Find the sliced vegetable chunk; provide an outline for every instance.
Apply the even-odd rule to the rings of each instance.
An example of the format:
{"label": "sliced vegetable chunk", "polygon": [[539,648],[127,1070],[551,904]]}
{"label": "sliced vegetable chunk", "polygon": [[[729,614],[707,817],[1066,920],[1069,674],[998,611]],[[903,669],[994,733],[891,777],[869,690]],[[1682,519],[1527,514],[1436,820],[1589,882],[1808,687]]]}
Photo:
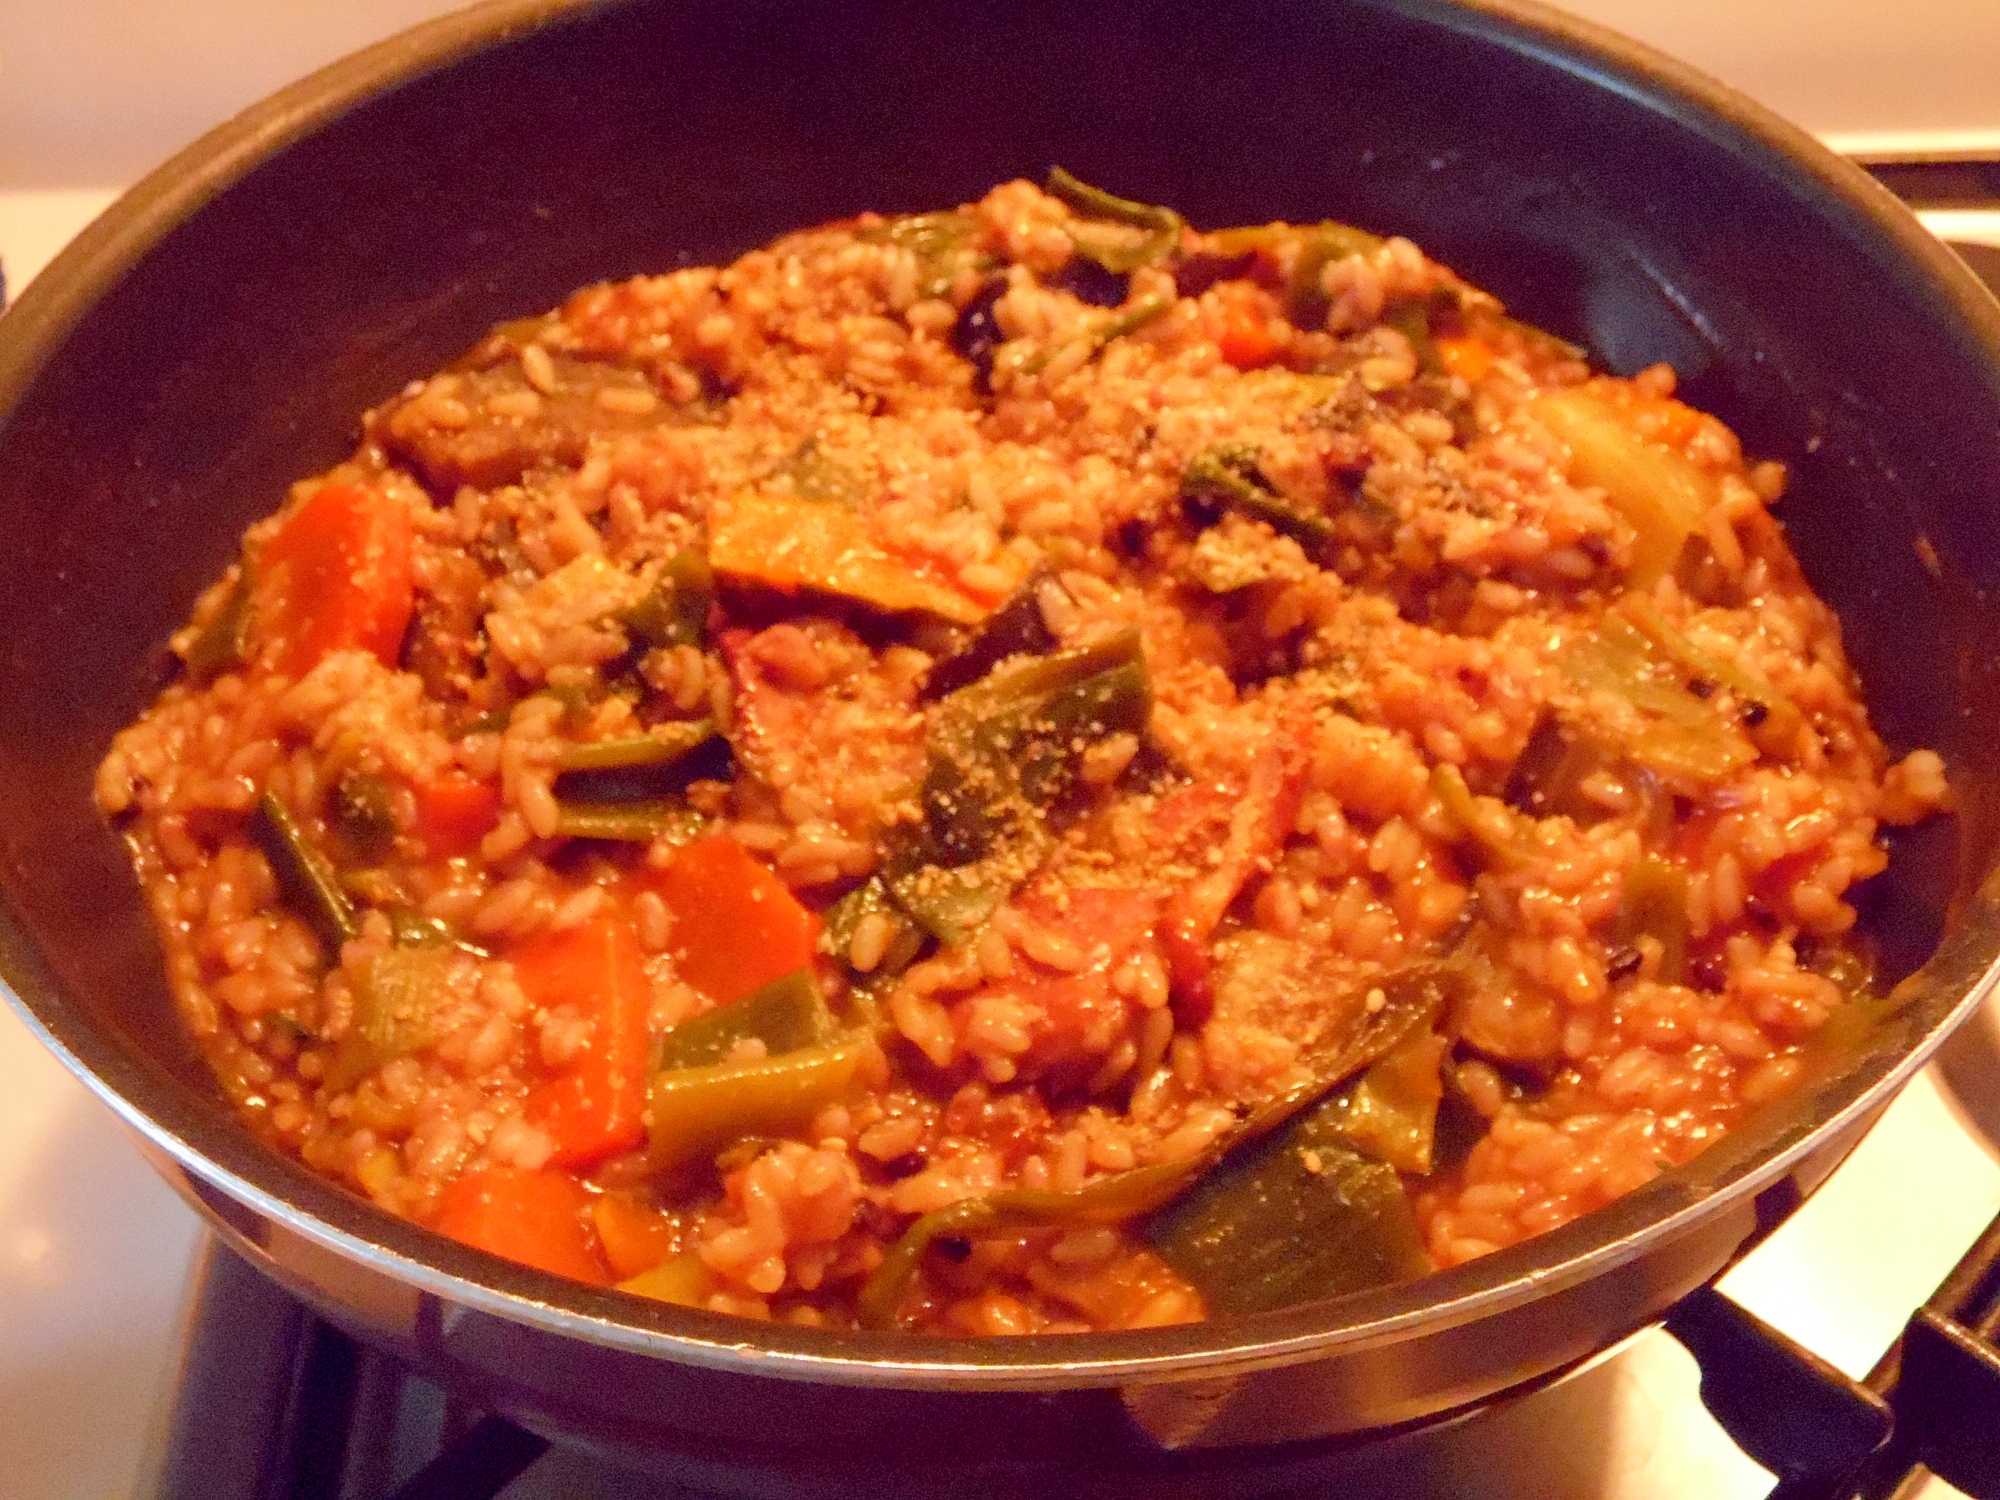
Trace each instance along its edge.
{"label": "sliced vegetable chunk", "polygon": [[739,1043],[754,1040],[763,1044],[766,1056],[774,1057],[829,1041],[834,1031],[834,1023],[809,969],[802,968],[770,982],[742,998],[674,1026],[663,1037],[656,1066],[667,1069],[695,1067],[724,1061]]}
{"label": "sliced vegetable chunk", "polygon": [[351,1026],[338,1045],[326,1081],[336,1091],[350,1086],[394,1059],[434,1045],[442,1035],[436,1012],[444,995],[445,967],[453,962],[452,949],[440,945],[391,948],[370,960],[360,983],[354,989],[355,1010]]}
{"label": "sliced vegetable chunk", "polygon": [[556,1145],[554,1160],[560,1165],[590,1165],[613,1153],[634,1148],[644,1141],[651,988],[635,934],[623,918],[601,915],[569,930],[538,935],[514,955],[515,976],[532,1004],[548,1009],[568,1005],[593,1022],[592,1035],[581,1054],[528,1094],[527,1117],[551,1135]]}
{"label": "sliced vegetable chunk", "polygon": [[1568,449],[1572,479],[1600,487],[1637,533],[1628,577],[1634,588],[1648,588],[1675,566],[1686,538],[1699,528],[1718,497],[1715,481],[1678,450],[1645,439],[1588,387],[1576,387],[1546,393],[1531,402],[1531,410]]}
{"label": "sliced vegetable chunk", "polygon": [[808,589],[852,599],[889,614],[927,613],[961,625],[978,624],[1004,597],[973,591],[928,559],[897,557],[878,541],[868,518],[859,512],[808,499],[765,493],[741,496],[716,510],[711,521],[710,561],[717,574],[787,592]]}
{"label": "sliced vegetable chunk", "polygon": [[431,858],[453,858],[473,853],[498,820],[501,807],[501,793],[497,782],[476,780],[461,773],[447,772],[436,780],[416,787],[417,833]]}

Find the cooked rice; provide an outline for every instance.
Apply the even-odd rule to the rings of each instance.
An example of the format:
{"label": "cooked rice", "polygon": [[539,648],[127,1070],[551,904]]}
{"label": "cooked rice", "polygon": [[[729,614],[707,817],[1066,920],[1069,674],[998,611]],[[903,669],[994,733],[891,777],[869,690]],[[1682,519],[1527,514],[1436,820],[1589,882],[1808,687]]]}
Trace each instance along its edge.
{"label": "cooked rice", "polygon": [[[249,531],[244,564],[206,593],[175,645],[185,657],[228,611],[242,569],[326,483],[363,484],[408,512],[417,610],[400,658],[337,649],[293,676],[256,651],[205,681],[185,675],[106,754],[96,797],[129,836],[182,1016],[244,1120],[262,1137],[399,1214],[428,1223],[452,1180],[490,1167],[549,1173],[557,1142],[525,1110],[531,1088],[599,1045],[590,1014],[531,1005],[509,959],[526,943],[616,916],[636,935],[656,1033],[713,1007],[676,969],[687,938],[651,883],[680,847],[562,836],[564,749],[711,717],[730,737],[731,769],[681,794],[817,912],[879,870],[917,823],[934,720],[924,680],[1025,579],[1045,629],[1066,648],[1138,629],[1154,704],[1144,733],[1104,736],[1079,761],[1089,805],[977,933],[894,972],[895,919],[870,913],[817,966],[837,1013],[882,1017],[858,1090],[785,1138],[728,1147],[695,1186],[654,1181],[642,1149],[589,1164],[588,1186],[651,1214],[662,1253],[699,1258],[696,1301],[743,1316],[848,1324],[860,1284],[915,1216],[1010,1186],[1068,1191],[1133,1166],[1198,1158],[1381,998],[1380,978],[1480,934],[1487,978],[1446,1018],[1452,1096],[1482,1130],[1464,1158],[1406,1180],[1431,1263],[1449,1267],[1570,1221],[1686,1161],[1797,1081],[1810,1038],[1864,986],[1852,888],[1884,868],[1879,826],[1919,821],[1949,801],[1942,762],[1926,750],[1891,764],[1867,722],[1832,612],[1805,588],[1773,514],[1783,470],[1745,460],[1726,427],[1677,403],[1665,366],[1591,388],[1714,489],[1678,566],[1634,590],[1635,525],[1605,489],[1581,481],[1534,398],[1590,378],[1572,352],[1520,329],[1403,239],[1326,260],[1303,323],[1274,291],[1286,252],[1250,271],[1198,236],[1183,242],[1184,284],[1156,265],[1116,278],[1114,310],[1083,299],[1073,211],[1028,183],[1006,183],[966,210],[947,256],[874,215],[789,236],[736,262],[591,288],[377,410],[355,455]],[[1697,787],[1600,768],[1566,814],[1508,810],[1510,775],[1545,722],[1625,744],[1647,733],[1646,711],[1569,666],[1633,592],[1706,657],[1764,681],[1802,716],[1793,744],[1760,743],[1724,684],[1705,683],[1733,761]],[[1147,1325],[1202,1316],[1202,1296],[1131,1236],[1097,1225],[998,1234],[924,1260],[906,1321],[979,1335]],[[671,560],[771,493],[861,517],[880,551],[965,612],[889,611],[725,575],[717,631],[651,644],[632,621]],[[355,1074],[357,995],[396,945],[392,909],[430,916],[489,950],[451,959],[422,1039]],[[248,830],[267,793],[334,859],[363,916],[353,940],[329,948]],[[1312,551],[1252,510],[1191,517],[1180,495],[1189,464],[1223,448],[1255,452],[1258,484],[1331,527],[1332,544]],[[1179,994],[1161,900],[1218,881],[1210,1011]],[[446,856],[426,844],[417,792],[454,776],[498,788],[492,823]],[[1685,877],[1685,951],[1621,922],[1632,871],[1651,858]],[[1410,332],[1408,309],[1452,303],[1487,331],[1483,368],[1449,371]],[[357,774],[388,788],[386,849],[364,858],[337,825],[330,801]],[[989,396],[962,333],[982,296],[993,326]],[[1508,857],[1484,855],[1468,815],[1504,830]],[[1441,791],[1440,766],[1461,773],[1473,813]]]}

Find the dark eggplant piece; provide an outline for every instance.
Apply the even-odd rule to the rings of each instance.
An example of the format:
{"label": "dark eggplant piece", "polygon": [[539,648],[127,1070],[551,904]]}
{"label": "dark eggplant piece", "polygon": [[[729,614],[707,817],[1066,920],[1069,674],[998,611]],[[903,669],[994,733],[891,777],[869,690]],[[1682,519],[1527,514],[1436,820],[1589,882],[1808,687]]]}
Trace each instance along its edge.
{"label": "dark eggplant piece", "polygon": [[992,396],[992,376],[995,352],[1006,339],[993,315],[993,307],[1009,288],[1005,276],[995,276],[987,280],[961,311],[950,333],[950,341],[954,350],[973,366],[973,389],[979,396]]}
{"label": "dark eggplant piece", "polygon": [[1039,589],[1053,581],[1048,570],[1038,568],[978,629],[966,646],[933,666],[923,685],[920,701],[934,701],[973,684],[1001,662],[1018,655],[1047,655],[1060,644],[1046,623],[1039,602]]}
{"label": "dark eggplant piece", "polygon": [[339,779],[330,797],[328,809],[329,820],[349,849],[365,863],[379,860],[391,851],[398,829],[392,805],[392,788],[385,778],[374,773],[350,771]]}

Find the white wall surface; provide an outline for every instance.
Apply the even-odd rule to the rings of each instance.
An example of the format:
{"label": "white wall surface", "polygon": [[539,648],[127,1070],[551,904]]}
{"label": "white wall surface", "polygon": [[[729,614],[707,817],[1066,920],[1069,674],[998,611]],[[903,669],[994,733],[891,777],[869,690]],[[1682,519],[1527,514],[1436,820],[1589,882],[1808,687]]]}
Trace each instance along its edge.
{"label": "white wall surface", "polygon": [[[0,0],[0,189],[126,184],[237,110],[327,62],[416,22],[458,8],[451,0]],[[1909,144],[1908,132],[1930,132],[1929,145],[2000,147],[2000,0],[1575,0],[1567,7],[1681,56],[1842,146]]]}

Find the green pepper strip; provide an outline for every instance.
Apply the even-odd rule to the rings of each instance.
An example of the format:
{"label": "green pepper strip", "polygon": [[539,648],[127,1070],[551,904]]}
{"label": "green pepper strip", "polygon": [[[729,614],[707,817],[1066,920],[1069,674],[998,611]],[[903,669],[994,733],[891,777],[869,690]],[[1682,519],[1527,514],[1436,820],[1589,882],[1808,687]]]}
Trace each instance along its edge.
{"label": "green pepper strip", "polygon": [[1486,855],[1490,863],[1503,867],[1518,867],[1537,858],[1519,816],[1503,804],[1483,805],[1470,791],[1458,767],[1442,763],[1433,768],[1429,786],[1449,818]]}
{"label": "green pepper strip", "polygon": [[[1162,293],[1145,297],[1118,312],[1083,337],[1092,345],[1092,358],[1096,357],[1111,341],[1134,332],[1171,310],[1175,300],[1172,296]],[[1030,376],[1039,373],[1053,359],[1056,349],[1050,349],[1037,354],[1021,367]]]}
{"label": "green pepper strip", "polygon": [[452,947],[481,958],[491,957],[490,950],[466,938],[445,921],[407,906],[396,906],[388,909],[394,943],[404,947]]}
{"label": "green pepper strip", "polygon": [[1271,1310],[1413,1277],[1432,1269],[1397,1169],[1356,1149],[1326,1118],[1333,1101],[1326,1102],[1275,1139],[1261,1142],[1155,1215],[1145,1228],[1144,1243],[1200,1293],[1210,1315],[1232,1315]]}
{"label": "green pepper strip", "polygon": [[1095,237],[1072,227],[1069,234],[1077,251],[1117,275],[1164,260],[1178,250],[1186,223],[1173,209],[1119,197],[1081,181],[1058,165],[1050,169],[1046,189],[1080,215],[1151,231],[1146,238],[1132,245],[1098,242]]}
{"label": "green pepper strip", "polygon": [[580,772],[671,767],[719,736],[714,719],[703,719],[662,724],[644,734],[582,743],[566,743],[558,749],[555,764],[560,772]]}
{"label": "green pepper strip", "polygon": [[249,567],[245,562],[225,602],[190,643],[184,658],[186,670],[195,682],[204,685],[243,662],[248,640],[251,589]]}
{"label": "green pepper strip", "polygon": [[1621,614],[1608,614],[1593,633],[1577,637],[1562,653],[1560,664],[1565,674],[1581,691],[1614,693],[1663,723],[1650,725],[1617,746],[1628,759],[1652,771],[1676,789],[1696,793],[1756,758],[1756,749],[1736,734],[1708,704],[1687,690],[1686,685],[1659,675],[1667,666],[1663,654],[1643,632]]}
{"label": "green pepper strip", "polygon": [[1235,1130],[1192,1158],[1113,1173],[1072,1192],[1017,1189],[966,1199],[917,1218],[870,1275],[858,1298],[857,1311],[862,1327],[890,1328],[924,1252],[938,1239],[977,1236],[1020,1229],[1121,1223],[1165,1209],[1225,1159],[1273,1134],[1296,1116],[1387,1053],[1439,1011],[1449,988],[1462,982],[1456,970],[1440,960],[1412,965],[1369,986],[1383,990],[1385,1004],[1364,1019],[1358,1032],[1306,1082],[1256,1108]]}
{"label": "green pepper strip", "polygon": [[1320,284],[1321,273],[1327,263],[1369,253],[1382,244],[1382,238],[1357,227],[1334,221],[1323,221],[1315,225],[1299,226],[1284,225],[1246,226],[1215,231],[1208,239],[1215,252],[1226,257],[1260,252],[1273,259],[1285,248],[1297,245],[1288,273],[1284,302],[1287,317],[1299,328],[1320,329],[1324,324],[1329,304]]}
{"label": "green pepper strip", "polygon": [[1642,934],[1654,937],[1662,947],[1658,978],[1669,985],[1683,982],[1690,927],[1688,907],[1689,879],[1684,869],[1655,856],[1637,860],[1625,874],[1624,891],[1614,929],[1616,943],[1631,947]]}
{"label": "green pepper strip", "polygon": [[617,618],[643,644],[652,648],[683,645],[700,645],[704,642],[709,614],[716,595],[714,576],[705,552],[686,548],[669,559],[652,591]]}
{"label": "green pepper strip", "polygon": [[[866,987],[891,979],[903,972],[920,954],[930,936],[897,905],[883,876],[878,873],[834,903],[825,913],[820,948],[847,968],[853,984]],[[870,915],[880,915],[892,924],[892,935],[880,961],[865,973],[853,968],[849,960],[853,936],[862,919]]]}
{"label": "green pepper strip", "polygon": [[296,820],[275,794],[267,790],[260,798],[247,829],[268,860],[288,901],[302,914],[319,937],[334,949],[358,934],[354,910],[331,864],[305,837]]}
{"label": "green pepper strip", "polygon": [[897,1309],[924,1253],[939,1239],[978,1238],[1007,1231],[1065,1225],[1114,1225],[1145,1215],[1169,1203],[1220,1157],[1212,1150],[1179,1162],[1157,1164],[1112,1174],[1071,1192],[1019,1189],[965,1199],[920,1217],[909,1227],[869,1277],[858,1297],[857,1312],[862,1327],[881,1329],[894,1326]]}
{"label": "green pepper strip", "polygon": [[1233,446],[1205,450],[1190,461],[1181,478],[1180,493],[1183,500],[1197,506],[1236,511],[1298,542],[1307,555],[1315,560],[1325,557],[1337,538],[1334,525],[1327,517],[1299,509],[1275,491],[1257,468],[1255,454]]}
{"label": "green pepper strip", "polygon": [[891,976],[914,959],[929,935],[953,946],[962,945],[1042,860],[1051,838],[1044,816],[1072,790],[1082,750],[1118,732],[1143,733],[1153,705],[1138,631],[1132,629],[1095,645],[1046,656],[1014,656],[944,699],[933,719],[929,768],[921,792],[926,818],[917,837],[891,853],[879,875],[846,897],[828,914],[826,947],[843,960],[855,925],[872,910],[894,916],[900,926],[881,965],[868,976]]}
{"label": "green pepper strip", "polygon": [[703,815],[679,800],[661,799],[626,802],[592,802],[558,799],[556,836],[642,843],[664,836],[676,844],[691,841],[707,823]]}
{"label": "green pepper strip", "polygon": [[739,1043],[752,1039],[763,1042],[768,1057],[777,1057],[803,1048],[828,1043],[835,1026],[809,967],[803,967],[763,985],[746,996],[674,1026],[661,1039],[655,1069],[684,1069],[722,1062]]}
{"label": "green pepper strip", "polygon": [[968,258],[961,253],[979,232],[979,222],[974,216],[954,210],[901,216],[858,235],[866,243],[892,243],[909,250],[918,262],[920,295],[935,298],[948,293],[956,272],[964,262],[984,259],[976,254]]}
{"label": "green pepper strip", "polygon": [[774,1058],[660,1071],[652,1080],[650,1106],[650,1150],[655,1170],[668,1171],[684,1166],[735,1140],[751,1136],[780,1134],[804,1128],[820,1110],[846,1098],[867,1052],[876,1044],[862,1033],[825,1047],[809,1047]]}

